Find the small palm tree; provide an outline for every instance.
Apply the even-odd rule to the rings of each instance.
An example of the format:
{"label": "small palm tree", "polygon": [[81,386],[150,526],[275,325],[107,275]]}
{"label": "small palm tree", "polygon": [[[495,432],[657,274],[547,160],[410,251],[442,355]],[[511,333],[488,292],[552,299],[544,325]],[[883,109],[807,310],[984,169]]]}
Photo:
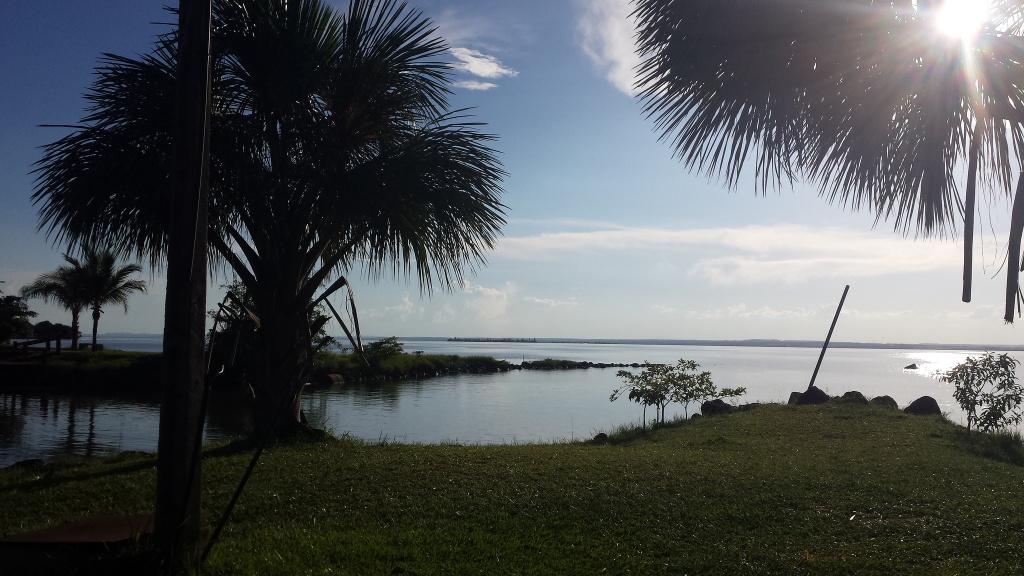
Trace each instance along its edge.
{"label": "small palm tree", "polygon": [[[262,362],[254,368],[260,428],[271,426],[279,406],[292,404],[290,424],[300,424],[301,388],[312,369],[312,338],[324,324],[313,312],[319,303],[348,283],[344,275],[358,265],[371,278],[408,276],[418,280],[423,291],[460,286],[465,275],[484,263],[484,253],[493,248],[504,222],[500,183],[505,173],[489,144],[494,138],[449,104],[451,67],[443,62],[447,47],[428,18],[397,0],[351,0],[345,12],[322,0],[214,0],[213,57],[208,224],[211,266],[227,265],[244,286],[259,324],[256,341]],[[159,38],[152,53],[136,58],[105,55],[87,97],[90,107],[81,127],[44,148],[34,200],[40,207],[41,226],[60,242],[86,242],[101,238],[119,252],[161,263],[167,254],[167,185],[171,182],[177,53],[174,32]]]}
{"label": "small palm tree", "polygon": [[68,265],[60,266],[56,270],[41,275],[31,283],[22,287],[21,294],[23,298],[41,298],[48,303],[52,301],[71,312],[72,316],[71,330],[72,334],[72,349],[77,349],[80,332],[80,315],[82,310],[88,302],[83,290],[83,271],[82,262],[65,253],[64,258]]}
{"label": "small palm tree", "polygon": [[94,245],[85,245],[82,250],[83,255],[80,265],[81,290],[87,305],[91,308],[93,321],[92,334],[92,350],[96,352],[98,323],[104,306],[111,304],[121,304],[127,314],[128,308],[128,296],[137,291],[145,293],[147,289],[146,282],[139,280],[130,280],[130,276],[143,270],[136,264],[118,265],[116,255],[108,248],[100,248]]}

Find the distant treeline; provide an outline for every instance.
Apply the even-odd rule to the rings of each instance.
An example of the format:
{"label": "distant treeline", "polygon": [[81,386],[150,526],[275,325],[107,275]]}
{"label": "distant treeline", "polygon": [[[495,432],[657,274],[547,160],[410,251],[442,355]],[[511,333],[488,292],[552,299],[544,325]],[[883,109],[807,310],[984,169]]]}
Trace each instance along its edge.
{"label": "distant treeline", "polygon": [[537,338],[463,338],[455,337],[453,338],[448,338],[447,341],[452,342],[474,342],[497,343],[537,343]]}

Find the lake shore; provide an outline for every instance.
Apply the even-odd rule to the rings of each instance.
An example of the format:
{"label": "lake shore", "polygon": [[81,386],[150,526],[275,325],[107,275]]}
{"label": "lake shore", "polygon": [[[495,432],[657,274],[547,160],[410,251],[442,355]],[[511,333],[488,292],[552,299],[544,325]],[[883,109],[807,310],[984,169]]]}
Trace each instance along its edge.
{"label": "lake shore", "polygon": [[[531,574],[664,573],[769,574],[900,573],[1015,574],[1024,563],[1024,452],[1018,437],[971,434],[939,417],[917,417],[878,407],[830,403],[818,406],[768,405],[732,415],[679,422],[655,431],[622,430],[606,443],[582,442],[490,446],[426,445],[336,440],[275,446],[267,451],[203,573],[210,574],[397,573],[527,573]],[[108,512],[127,515],[149,513],[153,499],[152,456],[127,454],[111,460],[70,459],[40,468],[0,469],[0,487],[7,495],[0,513],[0,533],[9,534]],[[204,462],[203,499],[211,523],[219,517],[247,461],[249,450],[211,445]]]}

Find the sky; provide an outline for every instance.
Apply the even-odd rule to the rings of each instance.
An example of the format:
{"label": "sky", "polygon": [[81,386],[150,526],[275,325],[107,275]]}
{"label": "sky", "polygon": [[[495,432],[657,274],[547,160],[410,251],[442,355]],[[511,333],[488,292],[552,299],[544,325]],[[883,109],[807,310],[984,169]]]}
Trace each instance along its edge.
{"label": "sky", "polygon": [[[447,56],[453,67],[452,106],[467,109],[498,138],[494,145],[509,176],[502,183],[507,222],[496,248],[462,286],[423,294],[414,279],[368,278],[358,269],[349,270],[364,335],[624,339],[824,339],[845,285],[851,286],[833,341],[995,345],[1024,343],[1024,325],[1001,321],[1008,201],[999,198],[983,207],[976,244],[973,303],[960,302],[962,247],[960,238],[920,239],[894,232],[891,224],[829,204],[801,182],[777,190],[757,191],[749,174],[732,189],[679,163],[653,128],[634,93],[632,69],[636,64],[629,0],[412,0],[410,4],[432,20],[451,48]],[[157,2],[130,0],[0,2],[0,272],[6,294],[62,264],[63,247],[37,230],[37,211],[30,198],[34,187],[33,164],[42,156],[39,148],[64,134],[43,124],[73,124],[83,116],[83,94],[101,53],[135,55],[149,52],[153,39],[172,19]],[[99,332],[160,333],[163,325],[164,279],[144,261],[149,293],[131,297],[129,313],[108,309],[100,321]],[[32,299],[38,319],[70,324],[70,313]],[[222,294],[217,287],[231,280],[222,273],[210,279],[210,309]]]}

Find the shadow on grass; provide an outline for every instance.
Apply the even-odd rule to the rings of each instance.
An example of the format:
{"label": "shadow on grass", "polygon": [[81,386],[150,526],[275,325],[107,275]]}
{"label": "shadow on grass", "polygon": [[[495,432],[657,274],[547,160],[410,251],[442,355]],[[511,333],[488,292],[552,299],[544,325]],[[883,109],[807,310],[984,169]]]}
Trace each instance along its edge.
{"label": "shadow on grass", "polygon": [[958,448],[969,454],[1017,466],[1024,467],[1024,440],[1020,432],[1006,430],[990,433],[971,431],[961,428],[955,431],[952,439]]}
{"label": "shadow on grass", "polygon": [[[66,455],[54,457],[47,462],[37,461],[30,461],[23,465],[6,468],[2,472],[10,475],[12,481],[0,488],[0,493],[29,489],[39,489],[57,486],[70,482],[79,482],[84,480],[133,474],[156,467],[156,454],[136,451],[127,451],[108,457],[93,457]],[[204,448],[203,458],[226,456],[253,451],[256,442],[245,436]],[[68,470],[76,470],[75,474],[61,475],[57,473]]]}
{"label": "shadow on grass", "polygon": [[679,428],[690,423],[690,420],[677,416],[664,423],[651,423],[645,427],[637,423],[619,425],[603,436],[599,434],[592,439],[585,441],[584,444],[599,445],[623,445],[632,443],[637,441],[653,439],[659,431]]}

